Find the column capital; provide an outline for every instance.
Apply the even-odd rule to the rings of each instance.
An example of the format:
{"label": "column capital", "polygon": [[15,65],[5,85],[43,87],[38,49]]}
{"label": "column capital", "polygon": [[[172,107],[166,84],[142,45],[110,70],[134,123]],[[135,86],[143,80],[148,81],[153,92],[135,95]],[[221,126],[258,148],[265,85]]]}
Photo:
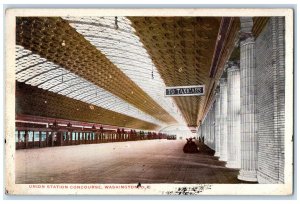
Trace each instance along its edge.
{"label": "column capital", "polygon": [[254,37],[252,33],[248,33],[240,31],[239,33],[240,37],[240,43],[248,43],[253,42],[254,44]]}
{"label": "column capital", "polygon": [[225,77],[221,77],[223,78],[220,78],[219,82],[220,80],[220,87],[223,83],[224,85],[227,81],[227,79]]}
{"label": "column capital", "polygon": [[253,23],[253,18],[251,17],[240,17],[240,24],[241,32],[250,33],[252,33]]}
{"label": "column capital", "polygon": [[247,39],[251,39],[253,38],[254,40],[252,32],[253,24],[253,18],[251,17],[240,17],[240,33],[239,31],[240,42],[242,41],[246,41]]}
{"label": "column capital", "polygon": [[220,92],[220,87],[218,85],[215,90],[215,95],[218,96],[219,96]]}
{"label": "column capital", "polygon": [[239,63],[239,61],[232,61],[228,62],[229,67],[228,65],[227,69],[227,72],[239,71],[240,70],[239,66],[240,68]]}

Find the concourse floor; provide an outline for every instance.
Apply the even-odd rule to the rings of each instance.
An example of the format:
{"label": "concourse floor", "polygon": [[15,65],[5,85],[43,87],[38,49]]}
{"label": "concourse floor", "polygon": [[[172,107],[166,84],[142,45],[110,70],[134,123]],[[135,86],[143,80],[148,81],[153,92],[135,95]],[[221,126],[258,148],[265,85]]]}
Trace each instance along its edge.
{"label": "concourse floor", "polygon": [[16,183],[22,184],[27,183],[129,183],[186,183],[190,184],[205,183],[241,183],[237,178],[238,170],[226,168],[224,162],[220,162],[210,153],[205,152],[194,154],[184,154],[182,150],[185,140],[150,140],[148,141],[137,141],[97,144],[43,148],[39,149],[16,150]]}

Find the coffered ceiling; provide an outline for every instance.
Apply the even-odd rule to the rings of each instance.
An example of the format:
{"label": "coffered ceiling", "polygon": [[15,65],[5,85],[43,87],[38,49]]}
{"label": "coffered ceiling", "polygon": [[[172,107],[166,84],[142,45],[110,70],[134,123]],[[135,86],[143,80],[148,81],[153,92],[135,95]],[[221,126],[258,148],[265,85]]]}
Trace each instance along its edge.
{"label": "coffered ceiling", "polygon": [[[64,16],[66,17],[18,17],[16,23],[16,67],[15,71],[17,84],[17,114],[29,114],[46,117],[59,118],[149,130],[155,130],[175,124],[185,125],[194,127],[198,125],[212,99],[212,94],[225,63],[229,58],[235,44],[239,28],[238,18],[206,17],[81,17]],[[205,85],[207,90],[204,96],[174,97],[164,97],[164,91],[167,86],[187,86],[189,85]],[[258,35],[268,19],[256,17],[254,21],[254,34]]]}

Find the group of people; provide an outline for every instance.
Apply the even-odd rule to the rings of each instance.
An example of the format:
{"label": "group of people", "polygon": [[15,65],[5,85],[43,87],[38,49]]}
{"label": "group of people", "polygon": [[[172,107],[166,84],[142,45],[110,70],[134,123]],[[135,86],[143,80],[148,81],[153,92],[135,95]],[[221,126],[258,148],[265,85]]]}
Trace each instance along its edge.
{"label": "group of people", "polygon": [[197,153],[199,152],[199,148],[195,141],[195,137],[193,138],[186,138],[187,142],[184,146],[183,148],[183,152],[186,153]]}

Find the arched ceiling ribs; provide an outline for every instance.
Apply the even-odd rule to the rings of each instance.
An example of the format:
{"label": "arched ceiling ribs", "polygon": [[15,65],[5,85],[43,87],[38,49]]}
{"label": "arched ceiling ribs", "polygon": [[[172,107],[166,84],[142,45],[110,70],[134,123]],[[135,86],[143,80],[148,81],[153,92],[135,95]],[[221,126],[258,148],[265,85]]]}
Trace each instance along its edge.
{"label": "arched ceiling ribs", "polygon": [[[32,67],[28,70],[27,66],[31,66],[31,64],[37,64],[33,61],[40,61],[39,57],[31,58],[28,55],[27,65],[23,64],[24,71],[20,71],[16,76],[17,81],[23,82],[26,81],[26,83],[32,85],[33,83],[38,84],[44,84],[43,89],[46,90],[72,98],[83,102],[88,103],[90,99],[94,99],[94,101],[90,104],[109,110],[117,112],[121,114],[127,115],[131,117],[146,121],[158,125],[156,126],[164,125],[164,123],[149,115],[141,111],[130,104],[107,91],[76,75],[68,71],[61,67],[57,67],[54,63],[46,62],[47,66],[39,67]],[[16,46],[16,52],[29,52],[21,46]],[[76,85],[71,86],[67,83],[72,79]],[[96,98],[108,98],[106,103]],[[51,70],[52,74],[50,76],[47,70]],[[38,76],[38,80],[33,77],[35,74]],[[62,80],[62,76],[63,76],[65,80]],[[42,82],[47,81],[47,84]],[[39,72],[36,74],[38,68]],[[89,100],[89,96],[93,96],[90,98]]]}
{"label": "arched ceiling ribs", "polygon": [[[69,22],[71,26],[75,28],[77,32],[81,34],[102,53],[125,74],[140,87],[156,102],[174,118],[181,124],[185,124],[185,119],[181,116],[180,111],[176,105],[172,105],[174,103],[172,98],[166,97],[164,95],[165,84],[152,61],[151,58],[141,42],[138,36],[136,36],[134,28],[131,26],[131,22],[125,17],[118,17],[118,21],[120,24],[120,29],[114,29],[114,17],[74,17],[68,16],[63,18]],[[132,49],[137,50],[139,55],[132,55]],[[91,22],[98,22],[92,25]],[[145,72],[145,70],[150,70],[150,72]],[[122,29],[125,25],[126,29]]]}
{"label": "arched ceiling ribs", "polygon": [[51,123],[56,119],[65,119],[75,121],[94,123],[98,124],[111,125],[121,127],[138,129],[143,130],[155,130],[159,128],[157,125],[132,117],[109,110],[96,106],[91,109],[90,104],[85,103],[81,101],[71,99],[65,96],[61,95],[45,90],[18,82],[16,82],[16,111],[17,117],[21,115],[33,116],[34,117],[38,116],[47,117],[47,119],[52,118]]}
{"label": "arched ceiling ribs", "polygon": [[[60,89],[68,85],[65,82],[63,85],[59,79],[59,72],[64,68],[66,72],[70,72],[98,87],[111,93],[115,96],[129,104],[137,110],[139,110],[153,119],[161,122],[161,124],[166,123],[172,123],[176,122],[175,118],[170,114],[156,101],[146,92],[114,64],[99,50],[73,28],[72,28],[68,22],[60,18],[54,17],[18,17],[16,28],[16,42],[27,50],[31,51],[33,55],[28,55],[31,57],[34,55],[39,55],[39,59],[47,59],[47,63],[53,63],[52,69],[54,65],[59,65],[61,69],[50,71],[45,75],[42,74],[38,77],[34,77],[25,83],[33,85],[40,84],[39,87],[46,90],[51,86],[53,91],[57,91],[56,87]],[[120,23],[120,29],[125,29],[129,31],[130,27],[126,24]],[[29,68],[29,70],[35,69],[35,73],[31,72],[31,76],[41,73],[35,68]],[[15,57],[18,58],[29,54],[24,52]],[[17,80],[21,81],[26,76],[20,75]],[[109,25],[105,18],[103,25]],[[142,46],[133,46],[131,45],[127,47],[133,47],[137,48]],[[96,19],[90,18],[93,23]],[[48,64],[44,67],[50,67]],[[65,88],[66,91],[71,89]],[[23,60],[20,64],[25,62]]]}

